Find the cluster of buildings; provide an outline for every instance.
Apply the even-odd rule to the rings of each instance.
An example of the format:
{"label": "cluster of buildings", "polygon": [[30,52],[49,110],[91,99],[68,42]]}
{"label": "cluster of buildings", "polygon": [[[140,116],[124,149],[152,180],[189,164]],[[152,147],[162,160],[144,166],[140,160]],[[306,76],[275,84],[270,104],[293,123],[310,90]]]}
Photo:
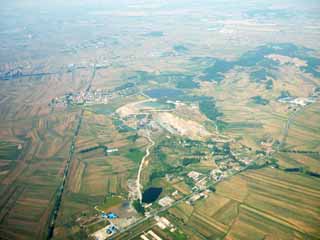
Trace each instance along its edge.
{"label": "cluster of buildings", "polygon": [[162,238],[160,237],[155,233],[151,230],[149,230],[149,231],[141,235],[140,238],[143,240],[162,240]]}
{"label": "cluster of buildings", "polygon": [[110,223],[110,224],[103,228],[97,231],[90,235],[96,240],[104,240],[110,237],[116,233],[118,232],[118,228],[112,223]]}
{"label": "cluster of buildings", "polygon": [[166,197],[161,198],[158,202],[159,205],[163,207],[167,207],[172,205],[175,201],[175,200],[168,196],[164,196]]}
{"label": "cluster of buildings", "polygon": [[210,172],[210,176],[213,181],[218,182],[222,180],[224,176],[224,173],[219,169],[215,169]]}
{"label": "cluster of buildings", "polygon": [[282,103],[285,103],[297,106],[302,106],[302,107],[307,105],[311,103],[313,103],[317,100],[311,97],[307,98],[301,97],[286,97],[284,98],[280,98],[278,101]]}
{"label": "cluster of buildings", "polygon": [[194,186],[192,190],[194,191],[201,190],[205,190],[207,187],[207,176],[206,176],[201,173],[194,171],[192,171],[188,173],[187,176],[193,180],[195,186]]}
{"label": "cluster of buildings", "polygon": [[[220,181],[224,178],[229,176],[244,169],[254,161],[258,156],[254,153],[253,153],[251,149],[243,145],[233,147],[237,149],[236,153],[232,151],[229,142],[227,145],[226,143],[221,146],[214,146],[213,156],[212,157],[215,164],[218,168],[213,170],[210,175],[212,179],[216,182]],[[236,144],[238,143],[233,143]]]}
{"label": "cluster of buildings", "polygon": [[[85,49],[89,49],[93,48],[98,49],[109,47],[110,47],[110,43],[111,45],[116,43],[116,41],[112,39],[104,37],[101,37],[96,39],[83,41],[82,43],[70,46],[68,46],[62,49],[61,52],[68,53],[73,52],[75,53],[81,50]],[[86,23],[86,24],[91,25],[90,23]]]}
{"label": "cluster of buildings", "polygon": [[169,228],[171,232],[174,232],[176,229],[174,225],[172,224],[171,223],[167,218],[163,217],[155,216],[155,219],[157,223],[156,223],[159,228],[163,230],[164,230],[168,228]]}
{"label": "cluster of buildings", "polygon": [[187,204],[192,205],[197,201],[201,199],[204,199],[208,197],[208,191],[204,191],[199,193],[198,193],[194,195],[186,201]]}
{"label": "cluster of buildings", "polygon": [[23,76],[23,73],[21,68],[17,68],[4,72],[0,72],[0,80],[9,80],[17,78]]}
{"label": "cluster of buildings", "polygon": [[[175,226],[166,218],[164,217],[155,216],[154,218],[156,222],[156,225],[162,230],[169,229],[170,232],[175,232],[176,230]],[[161,237],[152,230],[150,230],[140,235],[140,239],[145,240],[163,240],[163,238]]]}
{"label": "cluster of buildings", "polygon": [[109,90],[98,89],[96,90],[92,90],[88,92],[84,91],[83,91],[76,93],[68,93],[59,99],[60,98],[55,99],[57,103],[58,102],[62,102],[66,104],[67,105],[71,105],[75,104],[80,105],[85,103],[88,104],[104,104],[108,103],[109,99],[111,98],[112,94]]}
{"label": "cluster of buildings", "polygon": [[[59,106],[59,104],[61,104],[65,106],[74,105],[80,105],[84,104],[88,105],[99,104],[107,104],[113,99],[120,96],[127,96],[132,95],[136,93],[136,89],[134,87],[130,87],[124,88],[118,87],[112,90],[108,89],[90,89],[89,91],[85,90],[79,91],[81,92],[76,92],[66,93],[64,96],[57,98],[52,99],[50,104],[52,105]],[[98,68],[98,65],[95,65],[96,68]]]}
{"label": "cluster of buildings", "polygon": [[289,95],[291,94],[287,94],[278,98],[278,100],[279,102],[289,104],[295,106],[299,106],[303,107],[309,104],[316,102],[317,100],[320,96],[320,88],[318,87],[314,89],[313,93],[308,96],[310,97],[294,97]]}
{"label": "cluster of buildings", "polygon": [[202,175],[201,173],[194,171],[192,171],[187,174],[188,177],[193,179],[194,182],[200,181],[199,180]]}

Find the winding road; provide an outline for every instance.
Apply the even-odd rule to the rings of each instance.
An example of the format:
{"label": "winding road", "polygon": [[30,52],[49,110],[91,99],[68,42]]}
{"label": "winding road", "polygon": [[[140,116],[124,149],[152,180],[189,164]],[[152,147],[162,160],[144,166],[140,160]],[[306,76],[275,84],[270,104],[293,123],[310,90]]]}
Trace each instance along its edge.
{"label": "winding road", "polygon": [[145,161],[150,154],[150,150],[155,144],[155,143],[151,138],[149,133],[148,133],[146,138],[147,138],[150,143],[150,144],[146,149],[146,153],[142,159],[140,164],[136,181],[137,188],[137,192],[138,198],[141,204],[142,200],[142,191],[141,193],[142,186],[140,182],[141,180],[141,175]]}

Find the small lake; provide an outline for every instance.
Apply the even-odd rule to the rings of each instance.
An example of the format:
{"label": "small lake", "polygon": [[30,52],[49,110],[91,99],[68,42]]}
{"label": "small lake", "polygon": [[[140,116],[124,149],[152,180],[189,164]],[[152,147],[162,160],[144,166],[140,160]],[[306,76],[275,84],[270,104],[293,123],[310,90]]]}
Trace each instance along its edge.
{"label": "small lake", "polygon": [[160,195],[162,192],[162,188],[151,187],[147,189],[143,192],[142,197],[142,202],[145,203],[151,203],[157,200],[157,199]]}
{"label": "small lake", "polygon": [[179,96],[184,94],[184,92],[180,90],[176,89],[166,88],[159,88],[155,89],[152,89],[145,91],[146,94],[152,98],[175,98]]}

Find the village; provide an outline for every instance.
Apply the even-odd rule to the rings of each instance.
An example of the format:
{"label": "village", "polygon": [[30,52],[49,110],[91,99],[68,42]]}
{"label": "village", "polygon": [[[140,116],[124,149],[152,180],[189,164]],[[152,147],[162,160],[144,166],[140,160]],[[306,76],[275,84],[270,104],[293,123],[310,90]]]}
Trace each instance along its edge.
{"label": "village", "polygon": [[133,84],[125,84],[121,86],[114,89],[89,89],[89,91],[83,90],[79,92],[73,92],[67,93],[60,97],[55,98],[51,100],[50,105],[54,107],[65,107],[75,105],[84,105],[107,104],[114,99],[118,97],[130,96],[136,94],[136,89]]}
{"label": "village", "polygon": [[[196,204],[196,202],[209,197],[210,193],[215,192],[215,184],[244,170],[256,161],[265,157],[260,153],[251,154],[249,148],[243,146],[236,152],[230,148],[230,143],[216,144],[202,144],[209,154],[202,156],[201,160],[206,160],[211,159],[217,167],[213,169],[206,174],[195,170],[192,170],[183,175],[172,173],[164,175],[166,180],[169,184],[179,181],[184,182],[191,190],[189,194],[185,194],[178,190],[175,190],[161,197],[154,202],[148,203],[142,203],[143,215],[139,217],[129,214],[134,211],[131,207],[126,214],[121,214],[100,212],[100,218],[108,219],[108,224],[91,235],[97,240],[110,239],[115,235],[125,231],[132,226],[146,219],[153,218],[157,226],[161,229],[168,229],[171,233],[178,229],[167,219],[158,215],[181,202],[185,203],[192,206]],[[145,240],[160,240],[164,239],[151,230],[149,230],[140,235],[140,239]],[[137,199],[137,195],[135,193],[137,188],[136,181],[132,181],[129,185],[132,200]],[[180,141],[179,145],[186,146],[191,146],[193,141]],[[139,123],[140,129],[146,128],[153,120],[149,121],[144,124]]]}

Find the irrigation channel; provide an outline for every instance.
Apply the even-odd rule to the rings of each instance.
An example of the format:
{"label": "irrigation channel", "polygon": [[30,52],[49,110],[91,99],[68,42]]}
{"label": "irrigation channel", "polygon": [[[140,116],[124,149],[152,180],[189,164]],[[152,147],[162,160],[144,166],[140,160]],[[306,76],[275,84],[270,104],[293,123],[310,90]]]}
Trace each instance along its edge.
{"label": "irrigation channel", "polygon": [[[53,237],[56,220],[60,209],[61,203],[62,198],[66,182],[68,177],[69,171],[72,161],[74,155],[75,147],[76,140],[80,130],[82,122],[84,111],[82,108],[78,116],[78,121],[76,125],[69,152],[69,157],[65,166],[64,171],[63,178],[59,188],[58,188],[55,199],[53,208],[49,217],[49,219],[47,237],[48,240],[52,238]],[[93,72],[88,84],[87,88],[85,90],[85,94],[86,96],[89,92],[91,88],[92,82],[95,77],[96,71],[96,67],[94,64]]]}

